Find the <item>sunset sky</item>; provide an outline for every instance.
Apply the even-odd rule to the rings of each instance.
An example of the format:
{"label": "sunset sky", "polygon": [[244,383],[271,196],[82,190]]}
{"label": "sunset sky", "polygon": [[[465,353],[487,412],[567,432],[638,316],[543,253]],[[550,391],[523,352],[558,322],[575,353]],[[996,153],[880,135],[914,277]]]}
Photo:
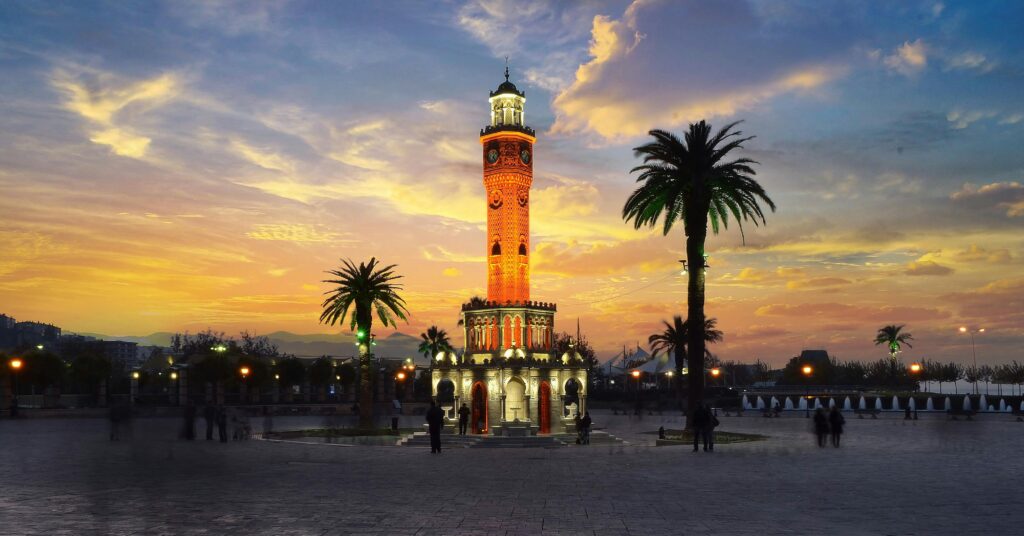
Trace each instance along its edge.
{"label": "sunset sky", "polygon": [[465,2],[1,2],[0,16],[0,314],[57,324],[66,330],[129,336],[176,330],[336,333],[342,328],[318,325],[324,274],[344,257],[398,264],[412,316],[399,330],[416,336],[432,323],[455,332],[460,302],[485,293],[485,202],[478,131],[488,122],[487,92],[500,84],[507,54],[513,82],[527,92],[526,122],[537,130],[532,212],[532,297],[557,303],[559,328],[575,331],[576,318],[603,358],[646,339],[664,320],[685,312],[682,227],[667,237],[622,223],[621,208],[632,187],[633,149],[652,127],[679,131],[703,117],[718,126],[741,118],[761,183],[779,206],[764,228],[730,229],[709,241],[708,315],[718,318],[726,340],[711,349],[724,360],[782,362],[806,348],[825,348],[841,359],[878,359],[886,354],[872,339],[884,324],[905,324],[916,340],[902,357],[970,361],[971,345],[959,325],[987,328],[977,340],[979,362],[999,363],[1024,357],[1024,3],[1018,2],[526,1]]}

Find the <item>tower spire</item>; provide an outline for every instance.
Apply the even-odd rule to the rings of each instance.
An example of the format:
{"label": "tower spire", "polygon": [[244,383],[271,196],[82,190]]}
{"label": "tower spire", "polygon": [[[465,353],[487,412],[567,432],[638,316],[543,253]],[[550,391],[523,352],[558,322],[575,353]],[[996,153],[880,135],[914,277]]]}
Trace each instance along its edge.
{"label": "tower spire", "polygon": [[509,72],[508,60],[508,56],[505,56],[505,76],[506,82],[508,82],[510,77]]}

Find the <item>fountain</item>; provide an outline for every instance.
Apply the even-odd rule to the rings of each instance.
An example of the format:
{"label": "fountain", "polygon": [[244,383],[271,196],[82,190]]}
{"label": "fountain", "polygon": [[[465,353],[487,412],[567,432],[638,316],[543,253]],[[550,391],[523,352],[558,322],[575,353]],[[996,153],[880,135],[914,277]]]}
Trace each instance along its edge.
{"label": "fountain", "polygon": [[946,411],[948,411],[952,410],[952,406],[951,397],[947,396],[944,401],[944,408],[942,408]]}
{"label": "fountain", "polygon": [[990,412],[994,412],[995,410],[994,406],[990,405],[989,404],[987,411]]}
{"label": "fountain", "polygon": [[987,402],[987,400],[986,395],[982,394],[980,397],[979,402],[979,408],[981,411],[985,411],[989,406]]}
{"label": "fountain", "polygon": [[830,398],[828,404],[828,406],[830,409],[835,407],[836,405],[835,400],[832,398]]}
{"label": "fountain", "polygon": [[875,409],[881,411],[884,409],[883,404],[880,397],[876,397],[875,402]]}
{"label": "fountain", "polygon": [[1020,404],[1020,409],[1023,413],[1024,411],[1024,400],[1022,400]]}
{"label": "fountain", "polygon": [[764,410],[765,408],[765,404],[764,399],[760,396],[758,396],[756,402],[757,406],[756,406],[758,410]]}
{"label": "fountain", "polygon": [[784,409],[787,410],[793,410],[794,406],[791,399],[789,397],[785,397],[784,400]]}
{"label": "fountain", "polygon": [[963,403],[963,408],[962,406],[963,411],[971,411],[972,409],[972,404],[969,395],[965,395]]}
{"label": "fountain", "polygon": [[859,400],[858,407],[858,409],[863,410],[867,409],[865,397],[862,395]]}
{"label": "fountain", "polygon": [[844,411],[850,411],[852,410],[852,406],[850,397],[847,396],[844,401],[843,408]]}
{"label": "fountain", "polygon": [[808,407],[806,398],[801,397],[799,403],[798,408],[801,410],[807,410]]}
{"label": "fountain", "polygon": [[751,408],[747,395],[744,394],[742,397],[742,406],[743,410],[750,410]]}
{"label": "fountain", "polygon": [[892,400],[892,404],[891,409],[894,411],[899,411],[900,409],[899,401],[898,396],[894,395]]}
{"label": "fountain", "polygon": [[933,401],[931,397],[926,398],[926,411],[933,411],[935,410]]}
{"label": "fountain", "polygon": [[1000,399],[999,404],[999,412],[1003,412],[1007,411],[1007,406],[1004,399]]}
{"label": "fountain", "polygon": [[910,397],[908,401],[908,406],[910,410],[915,411],[917,410],[916,406],[916,402],[914,398]]}
{"label": "fountain", "polygon": [[814,403],[814,409],[820,409],[823,407],[821,403],[821,399],[816,397],[815,396]]}
{"label": "fountain", "polygon": [[777,398],[773,396],[770,401],[771,403],[771,409],[774,409],[779,403]]}

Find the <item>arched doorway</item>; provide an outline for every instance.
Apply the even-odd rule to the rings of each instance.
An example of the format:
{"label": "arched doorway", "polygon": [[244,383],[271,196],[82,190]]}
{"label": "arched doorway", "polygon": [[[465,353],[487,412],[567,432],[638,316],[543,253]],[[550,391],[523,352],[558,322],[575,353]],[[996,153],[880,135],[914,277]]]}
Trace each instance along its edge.
{"label": "arched doorway", "polygon": [[539,418],[539,433],[544,434],[550,433],[550,402],[551,392],[549,382],[541,382],[539,392],[539,402],[538,406]]}
{"label": "arched doorway", "polygon": [[471,404],[471,420],[470,425],[472,433],[477,434],[483,434],[487,433],[488,426],[487,417],[487,389],[483,382],[478,381],[473,386],[471,392],[472,401]]}
{"label": "arched doorway", "polygon": [[525,384],[520,378],[516,377],[509,380],[505,387],[505,410],[504,421],[512,421],[523,420],[526,418],[525,403]]}

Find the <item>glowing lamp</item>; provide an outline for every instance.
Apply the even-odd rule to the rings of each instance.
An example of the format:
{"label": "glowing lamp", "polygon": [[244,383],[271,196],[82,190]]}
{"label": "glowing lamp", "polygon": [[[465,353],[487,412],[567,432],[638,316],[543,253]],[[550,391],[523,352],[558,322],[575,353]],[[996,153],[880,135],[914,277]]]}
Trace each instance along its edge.
{"label": "glowing lamp", "polygon": [[336,380],[340,381],[340,375],[336,375]]}
{"label": "glowing lamp", "polygon": [[719,368],[713,368],[709,370],[712,376],[717,378],[720,374],[721,372]]}
{"label": "glowing lamp", "polygon": [[250,374],[250,370],[249,367],[242,366],[239,370],[240,375],[244,378],[248,376]]}
{"label": "glowing lamp", "polygon": [[665,373],[667,377],[673,377],[675,372],[670,370]]}
{"label": "glowing lamp", "polygon": [[910,372],[915,374],[921,372],[922,367],[921,366],[921,365],[917,363],[914,363],[910,365]]}
{"label": "glowing lamp", "polygon": [[967,327],[963,326],[962,325],[959,329],[959,331],[963,333],[967,332]]}
{"label": "glowing lamp", "polygon": [[400,381],[404,380],[406,377],[406,376],[405,372],[399,371],[401,372],[398,372],[396,378]]}
{"label": "glowing lamp", "polygon": [[979,327],[978,332],[981,333],[985,332],[985,328],[980,328]]}
{"label": "glowing lamp", "polygon": [[43,344],[40,344],[36,345],[36,347],[38,350],[42,350],[44,349],[44,345]]}
{"label": "glowing lamp", "polygon": [[177,372],[172,371],[170,374],[170,378],[173,380],[177,380],[178,379],[178,375]]}
{"label": "glowing lamp", "polygon": [[638,370],[633,370],[632,372],[631,370],[631,375],[635,378],[639,378],[641,374],[642,373]]}
{"label": "glowing lamp", "polygon": [[138,380],[140,377],[140,373],[137,371],[133,371],[132,374],[132,378],[136,380]]}
{"label": "glowing lamp", "polygon": [[279,374],[275,374],[274,377],[275,380],[279,380],[280,378]]}
{"label": "glowing lamp", "polygon": [[814,368],[809,365],[804,365],[802,368],[802,372],[805,376],[809,376],[813,373],[813,369]]}
{"label": "glowing lamp", "polygon": [[15,371],[20,370],[23,365],[23,364],[22,360],[16,358],[14,359],[13,359],[9,362],[10,368],[14,370]]}

